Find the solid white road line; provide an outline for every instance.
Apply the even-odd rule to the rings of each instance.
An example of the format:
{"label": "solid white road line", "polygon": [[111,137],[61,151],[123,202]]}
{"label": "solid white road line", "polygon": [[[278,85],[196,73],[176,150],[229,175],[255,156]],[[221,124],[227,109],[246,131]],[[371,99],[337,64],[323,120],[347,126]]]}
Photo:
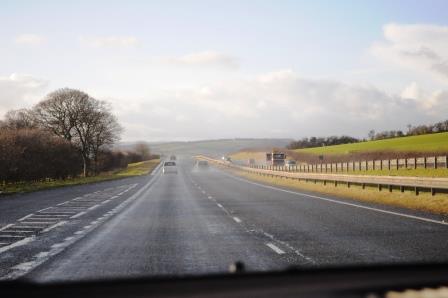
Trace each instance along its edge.
{"label": "solid white road line", "polygon": [[22,221],[34,215],[33,213],[31,214],[29,214],[19,219],[18,220],[18,221]]}
{"label": "solid white road line", "polygon": [[67,221],[62,221],[60,222],[55,224],[43,230],[42,233],[47,232],[59,226],[61,226],[65,224],[66,222]]}
{"label": "solid white road line", "polygon": [[223,208],[223,206],[221,204],[217,203],[217,205],[219,208]]}
{"label": "solid white road line", "polygon": [[74,219],[79,217],[87,213],[85,212],[87,211],[82,211],[84,212],[80,212],[70,217],[70,219]]}
{"label": "solid white road line", "polygon": [[248,180],[235,177],[226,173],[223,174],[231,178],[261,187],[265,188],[279,191],[299,196],[306,197],[323,200],[329,202],[353,207],[377,212],[397,216],[417,220],[432,223],[444,225],[448,225],[448,222],[431,219],[402,213],[366,206],[337,200],[323,197],[315,195],[310,195],[310,194],[287,190],[254,182]]}
{"label": "solid white road line", "polygon": [[280,255],[285,254],[285,251],[284,251],[275,245],[271,243],[266,243],[266,247],[267,246],[277,253],[278,254]]}

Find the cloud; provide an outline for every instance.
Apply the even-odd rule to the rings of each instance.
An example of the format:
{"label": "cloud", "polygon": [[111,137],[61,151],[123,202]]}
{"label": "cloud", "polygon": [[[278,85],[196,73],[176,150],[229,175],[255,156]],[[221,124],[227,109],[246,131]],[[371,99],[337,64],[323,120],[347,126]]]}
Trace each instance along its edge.
{"label": "cloud", "polygon": [[40,99],[41,99],[48,86],[48,81],[27,75],[13,74],[5,77],[0,76],[0,117],[2,117],[8,110],[29,107]]}
{"label": "cloud", "polygon": [[105,36],[89,37],[83,36],[79,38],[80,44],[96,48],[122,48],[135,47],[138,43],[138,39],[133,36]]}
{"label": "cloud", "polygon": [[239,67],[238,59],[232,56],[224,54],[219,52],[213,51],[205,51],[203,52],[193,53],[178,57],[172,57],[162,58],[158,61],[169,64],[184,66],[220,67],[232,69]]}
{"label": "cloud", "polygon": [[412,84],[404,88],[402,94],[392,95],[371,86],[346,84],[338,81],[305,78],[290,70],[282,70],[252,77],[247,79],[230,81],[194,88],[171,91],[134,102],[133,108],[119,114],[120,119],[129,124],[140,125],[149,129],[137,132],[128,129],[128,135],[124,138],[143,137],[150,140],[220,138],[227,137],[300,137],[314,135],[322,136],[347,134],[363,138],[370,129],[381,130],[404,129],[408,123],[417,124],[445,119],[448,111],[448,91],[425,92],[416,85]]}
{"label": "cloud", "polygon": [[17,44],[26,45],[30,45],[35,46],[33,45],[38,45],[42,44],[46,42],[46,38],[40,35],[34,34],[22,34],[15,37],[14,42]]}
{"label": "cloud", "polygon": [[377,42],[371,47],[371,51],[375,56],[388,63],[402,67],[423,74],[429,74],[445,83],[448,82],[448,26],[427,25],[419,24],[410,25],[388,24],[383,27],[384,41]]}

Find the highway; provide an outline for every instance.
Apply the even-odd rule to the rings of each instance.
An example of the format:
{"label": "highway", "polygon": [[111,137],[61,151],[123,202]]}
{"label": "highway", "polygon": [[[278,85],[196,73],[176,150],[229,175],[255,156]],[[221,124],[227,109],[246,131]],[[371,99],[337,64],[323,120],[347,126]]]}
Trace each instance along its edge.
{"label": "highway", "polygon": [[448,226],[441,217],[425,213],[279,188],[248,181],[217,168],[201,170],[195,168],[193,158],[183,158],[178,161],[179,173],[163,175],[159,169],[146,176],[0,198],[0,280],[22,278],[40,282],[165,275],[216,273],[226,272],[231,262],[242,261],[248,271],[280,270],[292,266],[334,266],[379,263],[448,262]]}

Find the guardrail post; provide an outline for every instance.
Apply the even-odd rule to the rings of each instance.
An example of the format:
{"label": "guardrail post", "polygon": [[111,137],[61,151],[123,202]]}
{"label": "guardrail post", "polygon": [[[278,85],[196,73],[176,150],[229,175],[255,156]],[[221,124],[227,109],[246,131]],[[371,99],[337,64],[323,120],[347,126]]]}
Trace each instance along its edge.
{"label": "guardrail post", "polygon": [[382,189],[382,185],[380,184],[378,184],[378,190],[381,191]]}
{"label": "guardrail post", "polygon": [[375,170],[376,169],[375,164],[376,163],[374,159],[373,162],[373,170]]}
{"label": "guardrail post", "polygon": [[406,157],[404,160],[405,161],[405,165],[404,166],[406,170],[408,167],[408,160]]}
{"label": "guardrail post", "polygon": [[404,186],[400,186],[400,192],[402,192],[403,194],[404,190]]}
{"label": "guardrail post", "polygon": [[365,185],[366,187],[365,183],[362,183],[362,189],[365,189]]}
{"label": "guardrail post", "polygon": [[328,181],[324,180],[323,181],[323,185],[326,186],[326,182]]}
{"label": "guardrail post", "polygon": [[366,159],[365,163],[366,167],[365,166],[367,172],[369,170],[368,167],[368,162]]}
{"label": "guardrail post", "polygon": [[424,168],[425,170],[427,167],[427,159],[425,156],[423,160]]}
{"label": "guardrail post", "polygon": [[447,168],[448,170],[448,156],[445,156],[445,168]]}
{"label": "guardrail post", "polygon": [[434,156],[434,169],[437,169],[437,156]]}
{"label": "guardrail post", "polygon": [[431,188],[431,195],[434,196],[436,192],[435,188]]}
{"label": "guardrail post", "polygon": [[334,186],[337,187],[337,181],[335,179],[334,184]]}
{"label": "guardrail post", "polygon": [[397,157],[396,162],[396,170],[400,169],[399,168],[399,160]]}
{"label": "guardrail post", "polygon": [[417,169],[417,158],[414,158],[414,169]]}
{"label": "guardrail post", "polygon": [[350,188],[350,182],[347,182],[347,187]]}
{"label": "guardrail post", "polygon": [[389,188],[389,192],[392,192],[392,185],[389,185],[388,188]]}
{"label": "guardrail post", "polygon": [[415,187],[415,195],[417,195],[418,197],[419,193],[419,188],[417,187]]}

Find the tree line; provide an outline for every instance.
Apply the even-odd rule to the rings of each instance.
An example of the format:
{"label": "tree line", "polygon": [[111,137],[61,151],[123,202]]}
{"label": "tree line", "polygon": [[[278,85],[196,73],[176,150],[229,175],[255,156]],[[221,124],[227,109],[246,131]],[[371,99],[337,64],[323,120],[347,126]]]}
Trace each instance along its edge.
{"label": "tree line", "polygon": [[331,136],[329,137],[314,137],[306,138],[306,137],[296,141],[292,141],[287,147],[287,149],[299,149],[317,147],[336,145],[342,144],[353,143],[359,142],[360,140],[353,137],[347,136]]}
{"label": "tree line", "polygon": [[400,130],[394,130],[378,132],[374,130],[369,131],[368,138],[371,140],[378,140],[398,137],[409,136],[413,136],[427,134],[444,132],[448,132],[448,120],[444,120],[446,121],[441,121],[433,124],[425,125],[416,125],[418,126],[407,125],[407,133]]}
{"label": "tree line", "polygon": [[13,110],[6,113],[4,120],[0,122],[0,177],[0,181],[6,182],[29,181],[35,181],[45,179],[62,179],[79,176],[95,175],[101,172],[126,167],[128,163],[149,159],[151,155],[148,147],[145,143],[137,144],[134,150],[126,152],[112,151],[112,145],[118,141],[123,130],[116,118],[111,112],[111,108],[108,103],[98,100],[79,90],[64,88],[55,91],[49,94],[40,102],[30,109]]}

